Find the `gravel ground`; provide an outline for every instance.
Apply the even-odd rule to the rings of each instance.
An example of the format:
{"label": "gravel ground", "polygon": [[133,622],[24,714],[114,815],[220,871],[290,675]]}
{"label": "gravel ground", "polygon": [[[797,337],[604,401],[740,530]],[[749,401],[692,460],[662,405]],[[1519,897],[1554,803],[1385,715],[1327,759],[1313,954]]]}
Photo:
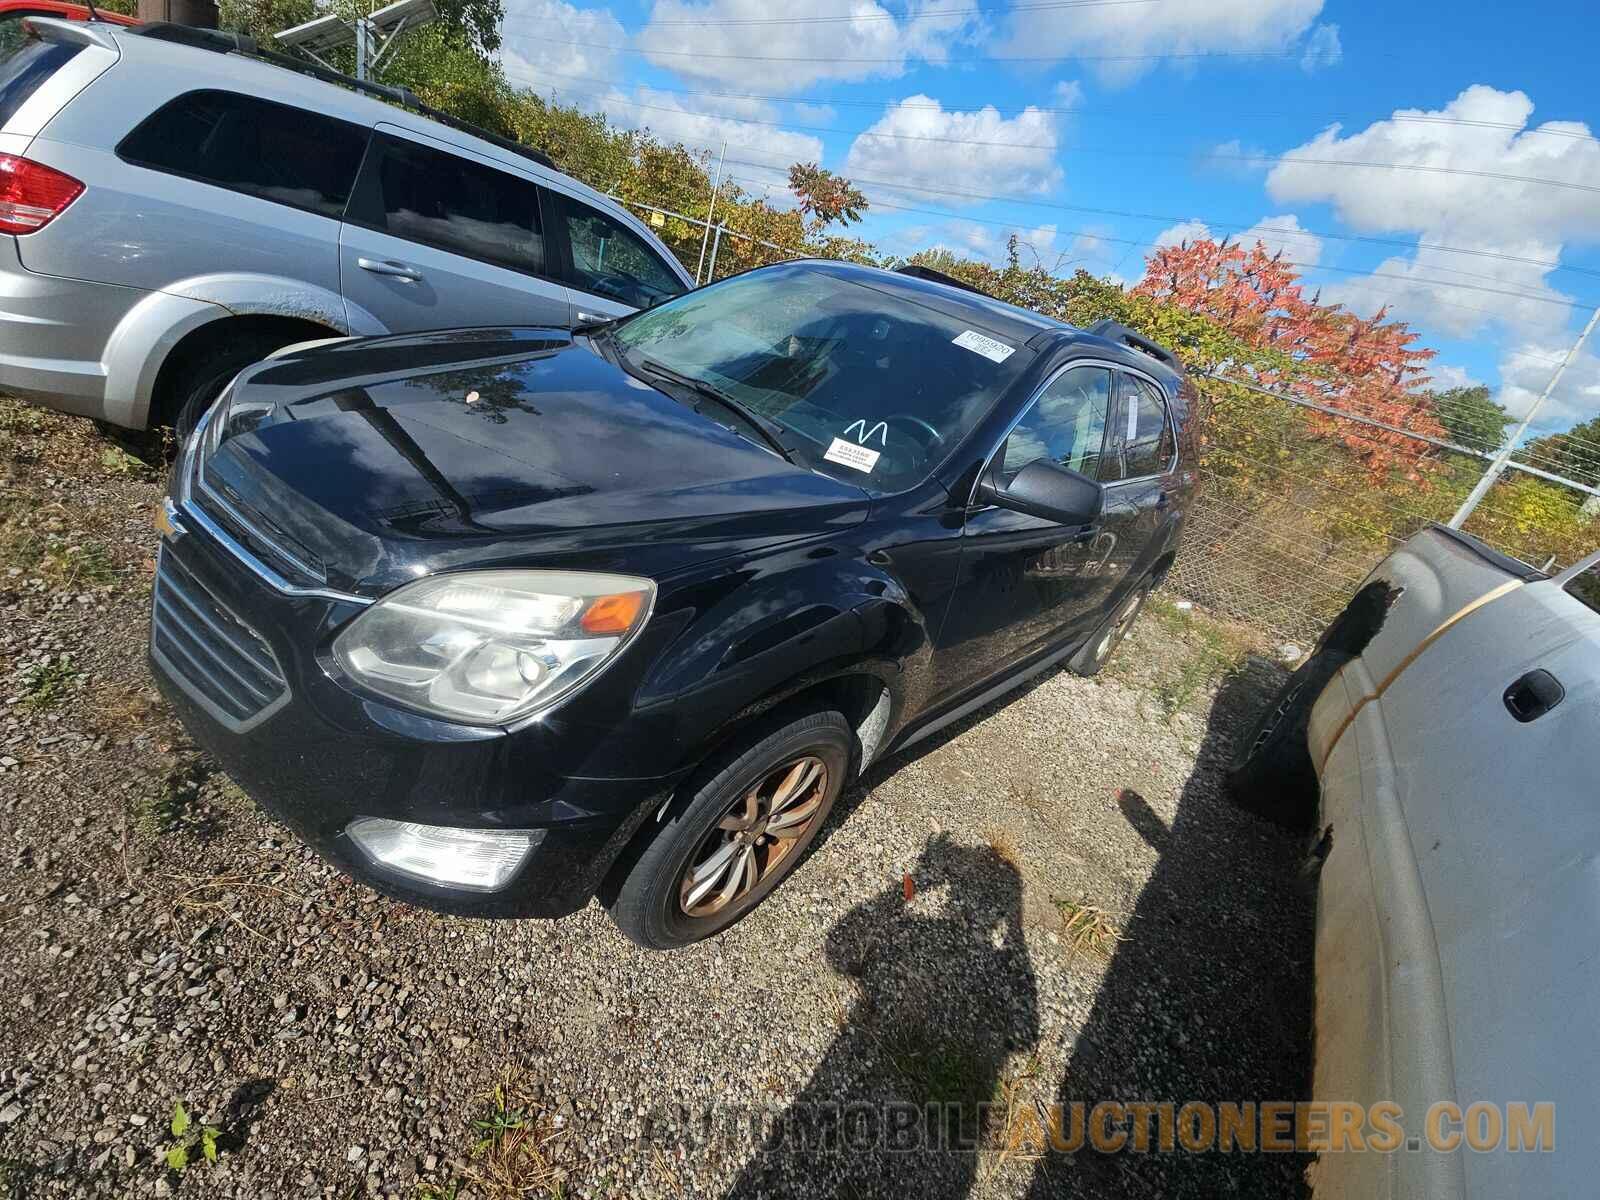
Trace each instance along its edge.
{"label": "gravel ground", "polygon": [[[445,920],[387,900],[331,871],[193,751],[147,681],[143,657],[159,480],[88,426],[0,400],[0,948],[0,1196],[447,1196],[1281,1196],[1302,1190],[1298,1155],[1038,1154],[1024,1135],[1037,1104],[1060,1100],[1294,1100],[1308,1085],[1311,902],[1298,874],[1303,846],[1232,811],[1219,796],[1219,765],[1242,724],[1282,677],[1232,633],[1164,605],[1154,606],[1100,680],[1057,674],[872,772],[845,796],[814,852],[772,900],[722,938],[670,956],[637,951],[594,906],[558,923]],[[828,1105],[992,1101],[977,1148],[885,1154],[775,1140],[774,1129],[828,1131]],[[192,1143],[190,1166],[175,1173],[164,1157],[179,1142]],[[194,1122],[181,1140],[168,1127],[179,1101]],[[202,1156],[201,1127],[215,1128],[216,1162]]]}

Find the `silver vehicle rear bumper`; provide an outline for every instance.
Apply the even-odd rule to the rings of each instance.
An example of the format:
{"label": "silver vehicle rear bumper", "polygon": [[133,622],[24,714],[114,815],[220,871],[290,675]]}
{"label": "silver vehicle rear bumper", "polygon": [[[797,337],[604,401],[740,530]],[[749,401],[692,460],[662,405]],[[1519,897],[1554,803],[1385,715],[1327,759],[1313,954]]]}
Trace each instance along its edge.
{"label": "silver vehicle rear bumper", "polygon": [[67,413],[106,419],[107,368],[103,360],[112,332],[147,293],[137,289],[41,275],[27,271],[19,262],[15,237],[0,237],[0,391],[27,398]]}

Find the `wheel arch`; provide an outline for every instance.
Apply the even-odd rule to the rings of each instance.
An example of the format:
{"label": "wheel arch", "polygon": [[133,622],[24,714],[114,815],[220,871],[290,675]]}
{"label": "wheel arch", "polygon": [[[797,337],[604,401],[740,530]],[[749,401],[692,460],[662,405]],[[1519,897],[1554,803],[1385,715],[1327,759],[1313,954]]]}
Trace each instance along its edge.
{"label": "wheel arch", "polygon": [[203,324],[187,332],[159,362],[150,390],[146,411],[146,425],[170,424],[175,421],[183,401],[182,383],[189,368],[232,341],[242,338],[268,337],[285,345],[338,335],[330,326],[310,320],[272,315],[227,316]]}
{"label": "wheel arch", "polygon": [[387,334],[387,328],[368,311],[346,302],[337,292],[287,278],[245,274],[220,274],[183,280],[145,297],[127,313],[108,340],[104,363],[107,379],[107,419],[132,428],[144,428],[172,414],[162,411],[171,399],[160,390],[173,379],[172,365],[196,347],[196,338],[225,336],[221,330],[245,332],[237,322],[276,323],[286,332],[285,344],[319,337]]}

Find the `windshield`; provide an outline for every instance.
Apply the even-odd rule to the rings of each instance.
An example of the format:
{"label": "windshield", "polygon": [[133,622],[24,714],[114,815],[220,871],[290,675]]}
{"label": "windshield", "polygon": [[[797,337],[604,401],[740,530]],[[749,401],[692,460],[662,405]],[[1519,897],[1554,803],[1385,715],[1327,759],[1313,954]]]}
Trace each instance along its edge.
{"label": "windshield", "polygon": [[877,492],[900,490],[921,480],[961,442],[1020,371],[1030,355],[1009,339],[900,295],[820,269],[796,266],[764,269],[698,291],[625,321],[614,333],[614,345],[628,369],[669,390],[650,369],[659,366],[701,382],[772,423],[799,463]]}

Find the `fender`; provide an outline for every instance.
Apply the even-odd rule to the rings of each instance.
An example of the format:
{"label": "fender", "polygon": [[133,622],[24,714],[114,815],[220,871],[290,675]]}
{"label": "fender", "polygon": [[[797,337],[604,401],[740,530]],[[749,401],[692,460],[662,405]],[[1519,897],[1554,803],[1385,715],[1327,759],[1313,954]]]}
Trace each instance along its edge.
{"label": "fender", "polygon": [[105,361],[107,378],[106,419],[135,429],[147,426],[155,384],[169,353],[185,336],[212,322],[234,316],[262,315],[291,317],[323,324],[343,335],[383,335],[390,331],[368,311],[347,301],[335,292],[286,278],[244,273],[222,273],[185,279],[146,297],[123,318],[108,340]]}
{"label": "fender", "polygon": [[897,583],[852,555],[860,548],[839,549],[810,541],[776,551],[763,567],[738,579],[708,580],[705,588],[716,593],[695,609],[636,695],[638,709],[671,712],[676,733],[675,768],[697,764],[753,718],[814,687],[850,677],[872,677],[889,693],[888,724],[893,730],[906,708],[908,669],[918,654],[927,655],[929,642],[924,624],[905,604]]}

